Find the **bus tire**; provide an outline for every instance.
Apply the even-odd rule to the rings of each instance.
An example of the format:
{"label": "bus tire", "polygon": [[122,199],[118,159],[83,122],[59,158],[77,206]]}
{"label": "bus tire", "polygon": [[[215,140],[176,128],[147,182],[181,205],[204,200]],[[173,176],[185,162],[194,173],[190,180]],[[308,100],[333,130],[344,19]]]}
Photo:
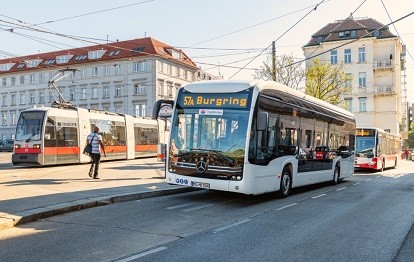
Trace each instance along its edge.
{"label": "bus tire", "polygon": [[292,178],[291,173],[289,168],[285,167],[283,170],[281,178],[280,190],[277,193],[277,195],[281,198],[285,198],[289,196],[292,186]]}
{"label": "bus tire", "polygon": [[334,171],[332,182],[330,182],[334,185],[337,185],[339,181],[340,172],[340,168],[339,165],[336,165]]}

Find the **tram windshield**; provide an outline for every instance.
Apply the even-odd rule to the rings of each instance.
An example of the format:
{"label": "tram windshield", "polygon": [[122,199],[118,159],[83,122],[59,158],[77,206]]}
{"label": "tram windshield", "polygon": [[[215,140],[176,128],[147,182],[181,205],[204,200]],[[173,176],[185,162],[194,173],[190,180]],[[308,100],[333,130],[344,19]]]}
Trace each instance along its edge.
{"label": "tram windshield", "polygon": [[17,125],[16,132],[15,141],[24,141],[28,142],[33,141],[37,141],[41,140],[42,136],[42,128],[44,120],[45,112],[21,112]]}

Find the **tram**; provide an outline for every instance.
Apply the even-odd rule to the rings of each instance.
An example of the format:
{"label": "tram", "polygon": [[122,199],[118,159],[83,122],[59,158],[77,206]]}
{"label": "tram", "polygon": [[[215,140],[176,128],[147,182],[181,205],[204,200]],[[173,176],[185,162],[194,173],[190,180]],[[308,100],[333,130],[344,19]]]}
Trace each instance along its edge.
{"label": "tram", "polygon": [[11,162],[15,165],[35,166],[86,163],[91,161],[90,157],[82,152],[85,145],[87,136],[96,125],[100,128],[107,155],[103,160],[112,160],[133,159],[141,157],[155,157],[157,153],[157,145],[159,139],[157,121],[152,119],[136,118],[132,116],[76,107],[55,102],[51,107],[35,107],[21,112],[16,128],[14,151]]}

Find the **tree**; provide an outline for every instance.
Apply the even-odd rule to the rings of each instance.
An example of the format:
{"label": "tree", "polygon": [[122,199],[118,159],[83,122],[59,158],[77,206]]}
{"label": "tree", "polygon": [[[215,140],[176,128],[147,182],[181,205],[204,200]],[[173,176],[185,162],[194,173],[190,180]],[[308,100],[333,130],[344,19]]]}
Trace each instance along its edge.
{"label": "tree", "polygon": [[[332,104],[337,105],[341,104],[341,95],[351,92],[352,88],[350,84],[351,76],[344,73],[344,64],[334,65],[315,59],[310,67],[306,71],[306,82],[305,93]],[[346,108],[349,106],[343,103],[342,107]]]}
{"label": "tree", "polygon": [[[276,73],[276,82],[278,82],[297,90],[303,89],[301,85],[303,82],[305,75],[305,71],[300,65],[296,64],[292,65],[295,61],[293,55],[282,55],[276,59],[275,67]],[[255,72],[254,77],[255,79],[270,80],[272,79],[272,63],[263,62],[263,65]]]}
{"label": "tree", "polygon": [[403,148],[414,148],[414,123],[411,123],[410,128],[410,130],[408,132],[408,139],[404,140]]}

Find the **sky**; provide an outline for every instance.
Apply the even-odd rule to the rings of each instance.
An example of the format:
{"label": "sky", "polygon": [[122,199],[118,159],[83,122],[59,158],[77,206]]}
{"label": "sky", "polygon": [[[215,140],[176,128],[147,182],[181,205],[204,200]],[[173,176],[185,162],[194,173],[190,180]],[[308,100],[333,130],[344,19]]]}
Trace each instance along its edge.
{"label": "sky", "polygon": [[[110,42],[128,40],[145,37],[151,37],[181,49],[202,69],[214,75],[221,75],[226,79],[246,79],[253,78],[254,72],[269,58],[271,41],[276,41],[276,55],[292,55],[300,60],[304,58],[302,47],[310,40],[310,36],[329,23],[349,17],[352,12],[354,18],[371,17],[384,24],[388,24],[414,12],[414,1],[410,0],[235,0],[119,0],[113,1],[84,0],[58,1],[47,0],[29,1],[16,0],[2,2],[0,12],[0,59],[10,56],[21,56]],[[408,101],[414,103],[414,14],[389,26],[392,34],[399,34],[408,51],[406,61],[407,68],[406,75]],[[72,36],[76,39],[32,31],[10,23],[20,24],[38,29]],[[87,41],[80,41],[78,37],[88,37]]]}

